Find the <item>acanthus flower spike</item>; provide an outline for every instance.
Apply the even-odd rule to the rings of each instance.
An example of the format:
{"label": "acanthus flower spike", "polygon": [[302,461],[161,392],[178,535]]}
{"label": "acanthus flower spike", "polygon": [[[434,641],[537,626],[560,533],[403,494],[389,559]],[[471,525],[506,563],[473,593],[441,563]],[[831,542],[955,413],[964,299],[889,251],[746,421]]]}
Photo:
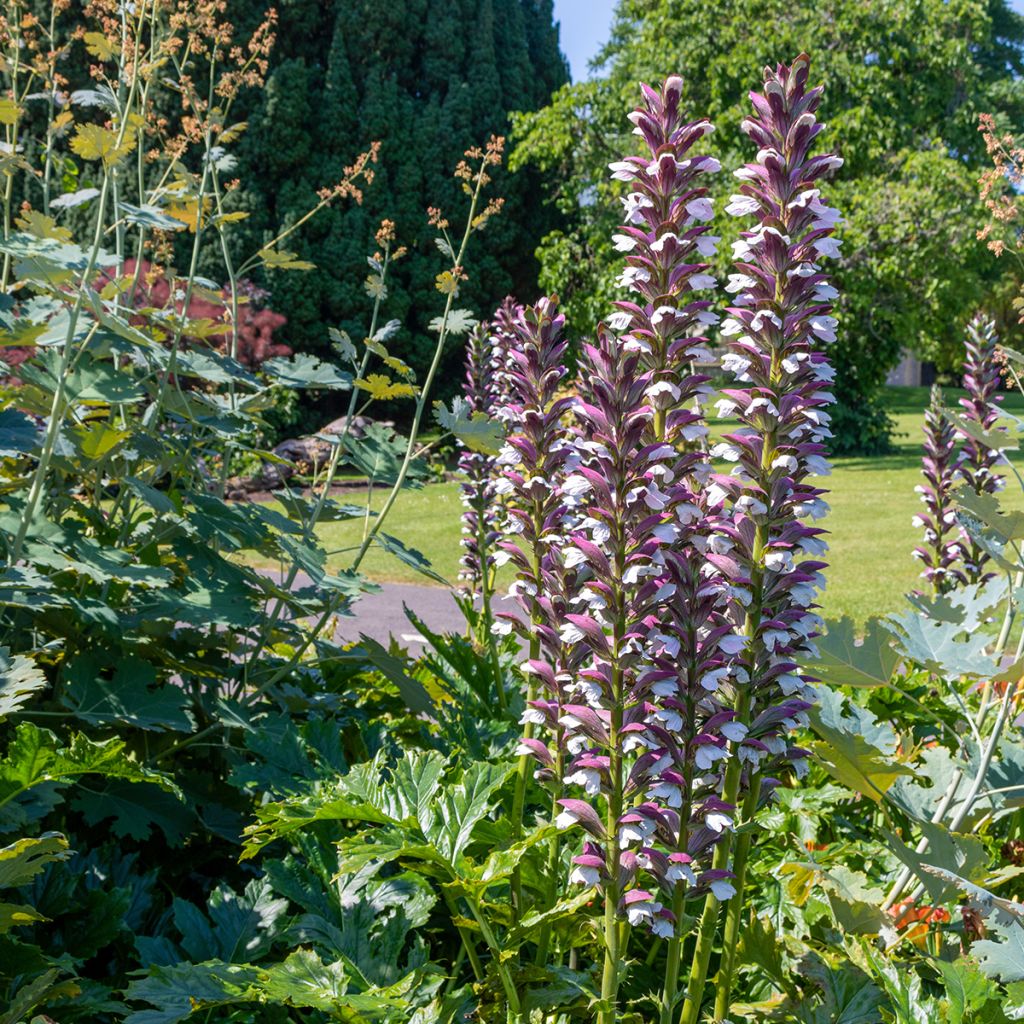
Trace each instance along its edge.
{"label": "acanthus flower spike", "polygon": [[[462,551],[459,576],[465,596],[472,600],[481,599],[486,607],[493,587],[494,561],[494,546],[499,536],[498,521],[501,511],[495,490],[496,479],[495,456],[466,447],[460,453],[458,465],[463,477],[459,492],[465,509],[462,518]],[[485,324],[479,324],[471,331],[467,344],[464,394],[470,415],[479,413],[491,418],[497,417],[502,404],[503,338],[499,332]]]}
{"label": "acanthus flower spike", "polygon": [[964,542],[957,524],[953,495],[961,469],[962,458],[956,448],[956,431],[944,411],[941,389],[936,384],[931,391],[930,405],[925,414],[922,472],[926,482],[915,487],[926,510],[914,516],[913,524],[924,531],[923,543],[912,552],[924,565],[921,575],[931,586],[936,594],[942,594],[964,582],[966,577],[957,564],[964,555]]}
{"label": "acanthus flower spike", "polygon": [[[822,584],[821,529],[806,521],[820,519],[828,509],[811,478],[829,473],[826,451],[832,371],[822,350],[837,337],[831,302],[836,296],[821,263],[838,255],[840,243],[832,237],[840,215],[825,202],[819,185],[843,161],[831,154],[810,156],[811,146],[824,127],[815,117],[823,89],[807,87],[809,59],[801,54],[790,67],[765,68],[763,93],[750,93],[754,112],[740,126],[759,148],[755,161],[736,172],[741,183],[725,209],[736,217],[756,216],[758,222],[734,243],[734,299],[722,327],[738,386],[722,393],[740,424],[713,452],[734,466],[731,472],[714,476],[713,485],[732,507],[732,548],[717,561],[733,587],[736,617],[744,642],[734,693],[735,720],[748,730],[732,747],[743,755],[728,761],[722,796],[733,805],[746,787],[740,818],[749,822],[765,791],[763,777],[801,769],[805,762],[792,756],[786,732],[805,722],[810,678],[800,674],[800,660],[814,652],[813,640],[822,625],[813,601]],[[751,836],[748,830],[732,844],[736,894],[729,901],[723,937],[723,963],[716,990],[715,1017],[728,1017],[732,973],[742,907],[744,874]],[[696,1022],[717,915],[717,900],[709,900],[702,923],[682,1024]],[[716,848],[715,867],[726,868],[730,843]]]}
{"label": "acanthus flower spike", "polygon": [[[623,200],[627,220],[613,240],[625,256],[626,268],[620,279],[638,298],[619,302],[609,325],[624,331],[620,344],[639,355],[639,366],[650,376],[645,398],[651,407],[649,437],[664,460],[656,480],[661,518],[654,531],[664,544],[657,593],[644,643],[651,662],[643,680],[649,685],[648,762],[638,761],[646,797],[667,810],[665,843],[674,856],[688,857],[688,872],[658,876],[671,910],[667,969],[661,1007],[662,1021],[669,1021],[677,996],[685,899],[698,898],[708,891],[706,859],[732,822],[718,799],[722,763],[729,755],[726,733],[732,712],[723,713],[718,691],[731,672],[727,640],[734,632],[726,616],[730,588],[708,553],[727,550],[732,540],[719,529],[720,501],[711,500],[706,484],[711,471],[701,401],[710,391],[708,376],[694,368],[711,360],[705,330],[718,322],[709,292],[717,286],[707,259],[714,256],[719,238],[710,232],[714,206],[707,194],[708,175],[721,169],[716,158],[694,152],[714,128],[706,118],[686,123],[681,112],[682,79],[673,75],[657,90],[643,86],[643,103],[629,116],[649,153],[612,164],[615,177],[628,181],[630,190]],[[665,920],[651,920],[664,933]]]}
{"label": "acanthus flower spike", "polygon": [[[963,409],[963,419],[975,427],[980,436],[991,435],[1000,416],[999,405],[1003,397],[997,393],[1000,385],[1000,368],[997,358],[998,341],[995,320],[978,314],[969,324],[966,333],[963,385],[968,394],[959,401]],[[1005,477],[995,469],[1006,462],[1002,450],[979,439],[968,432],[962,431],[963,444],[959,475],[976,494],[998,493],[1005,485]],[[983,568],[990,559],[986,552],[966,535],[963,541],[964,578],[970,583],[984,582],[994,575]]]}
{"label": "acanthus flower spike", "polygon": [[[565,371],[564,317],[558,313],[556,297],[542,298],[535,306],[499,310],[498,325],[505,337],[501,375],[504,402],[500,413],[510,431],[496,461],[501,475],[495,489],[505,502],[504,534],[495,560],[500,564],[511,563],[516,575],[508,594],[519,605],[521,615],[499,614],[494,628],[516,633],[529,652],[522,669],[526,679],[526,703],[512,811],[513,835],[521,836],[530,769],[540,781],[549,783],[554,815],[562,795],[566,749],[562,722],[566,683],[574,671],[578,649],[562,628],[568,616],[575,572],[564,556],[563,547],[576,502],[564,482],[578,460],[566,420],[573,399],[562,393]],[[558,840],[555,836],[549,844],[548,882],[553,900],[560,860]],[[514,912],[521,915],[525,909],[518,871],[512,877]],[[544,949],[549,932],[544,928],[539,943]],[[546,728],[543,740],[537,735],[538,725]]]}

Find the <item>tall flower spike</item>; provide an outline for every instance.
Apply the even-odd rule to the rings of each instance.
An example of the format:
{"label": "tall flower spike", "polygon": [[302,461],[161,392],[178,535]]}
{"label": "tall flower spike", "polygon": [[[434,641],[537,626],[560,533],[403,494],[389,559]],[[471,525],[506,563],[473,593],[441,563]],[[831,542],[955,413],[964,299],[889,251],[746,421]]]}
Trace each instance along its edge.
{"label": "tall flower spike", "polygon": [[707,119],[686,123],[679,110],[683,79],[673,75],[657,90],[643,86],[643,103],[629,116],[649,153],[610,165],[615,177],[629,182],[630,191],[622,200],[627,220],[613,240],[628,264],[619,281],[639,297],[619,302],[609,324],[624,331],[622,347],[639,355],[639,366],[650,376],[646,397],[652,410],[650,440],[672,447],[658,482],[663,493],[659,536],[667,542],[646,647],[652,664],[644,676],[650,683],[648,764],[636,777],[645,781],[648,801],[663,807],[667,850],[661,859],[647,855],[671,909],[673,925],[662,1004],[663,1019],[668,1019],[676,1000],[685,900],[712,890],[725,899],[732,891],[727,871],[712,872],[706,858],[731,824],[732,807],[720,800],[718,778],[730,736],[739,738],[738,726],[716,696],[729,671],[731,633],[726,614],[727,585],[705,553],[730,542],[716,533],[719,509],[709,504],[705,485],[712,469],[705,442],[708,431],[698,400],[710,392],[707,375],[694,372],[694,364],[711,359],[703,332],[718,321],[710,299],[698,297],[717,286],[707,261],[720,239],[711,234],[712,202],[707,196],[706,176],[721,169],[716,158],[691,154],[693,147],[714,129]]}
{"label": "tall flower spike", "polygon": [[585,664],[577,674],[561,720],[572,761],[567,767],[566,782],[582,789],[581,798],[562,799],[562,825],[580,824],[594,839],[575,864],[598,869],[605,900],[605,957],[600,1022],[614,1021],[620,973],[620,918],[670,938],[675,933],[672,914],[655,895],[662,879],[687,866],[690,857],[676,864],[662,850],[674,850],[680,823],[670,794],[662,801],[651,796],[670,759],[659,755],[678,714],[661,721],[654,687],[659,679],[650,656],[648,639],[657,624],[664,564],[663,548],[671,539],[662,532],[667,495],[661,486],[676,457],[673,447],[650,439],[654,412],[647,400],[652,376],[640,367],[640,353],[627,351],[601,325],[596,345],[585,345],[581,361],[581,397],[577,406],[582,464],[566,485],[584,501],[578,528],[572,535],[565,557],[578,569],[576,611],[568,615],[561,635],[585,653]]}
{"label": "tall flower spike", "polygon": [[[494,546],[499,534],[496,528],[500,510],[495,491],[495,456],[473,450],[467,447],[460,454],[458,466],[464,478],[460,488],[462,502],[465,508],[462,518],[462,552],[459,575],[465,596],[472,600],[488,600],[493,586]],[[464,393],[470,414],[482,413],[490,417],[496,416],[500,407],[499,383],[503,360],[493,332],[483,323],[471,330],[467,345]]]}
{"label": "tall flower spike", "polygon": [[641,353],[640,365],[652,375],[647,398],[653,410],[652,426],[657,440],[694,444],[708,435],[699,410],[692,408],[692,399],[706,391],[707,376],[691,373],[692,361],[708,357],[703,329],[719,320],[710,300],[693,297],[717,286],[706,259],[714,255],[718,238],[709,232],[713,209],[703,178],[721,167],[714,157],[689,154],[693,146],[714,130],[707,118],[689,123],[682,121],[680,103],[683,81],[678,75],[667,78],[660,91],[642,85],[643,103],[629,117],[649,152],[643,156],[631,156],[611,165],[614,178],[628,182],[631,191],[622,199],[626,221],[613,238],[617,249],[625,253],[625,267],[619,282],[638,295],[637,300],[615,302],[619,310],[608,319],[610,328],[625,332],[621,340],[627,350]]}
{"label": "tall flower spike", "polygon": [[[748,728],[725,772],[723,799],[733,804],[746,784],[742,818],[749,820],[780,770],[804,767],[806,752],[789,746],[786,733],[806,720],[809,677],[800,674],[799,661],[811,651],[822,621],[814,611],[817,590],[824,584],[821,530],[804,522],[821,518],[828,509],[811,477],[829,473],[825,444],[828,436],[831,370],[821,348],[836,339],[831,303],[837,294],[821,268],[821,261],[838,255],[840,243],[831,236],[840,216],[821,198],[820,180],[843,163],[836,155],[808,156],[822,128],[815,115],[823,90],[807,88],[809,58],[803,54],[789,67],[765,68],[763,94],[750,93],[755,113],[740,126],[758,147],[757,159],[735,173],[742,183],[727,207],[727,213],[757,217],[757,227],[743,231],[732,247],[736,265],[728,289],[736,294],[722,330],[731,350],[727,363],[740,386],[724,390],[723,413],[734,413],[742,424],[713,453],[735,466],[731,474],[715,476],[716,485],[731,503],[733,548],[717,563],[729,575],[745,642],[734,700],[737,721]],[[729,904],[723,939],[724,959],[716,994],[715,1018],[728,1017],[732,970],[742,907],[744,875],[751,837],[748,830],[735,843],[733,862],[738,892]],[[700,931],[713,933],[716,910],[709,903]],[[689,994],[683,1022],[697,1019]],[[693,992],[702,991],[703,978],[691,979]]]}
{"label": "tall flower spike", "polygon": [[[998,339],[994,320],[978,314],[968,326],[966,335],[963,385],[968,395],[960,400],[964,417],[985,432],[991,432],[1000,415],[998,406],[1002,399],[997,393],[1000,381],[997,347]],[[963,456],[959,472],[969,487],[979,494],[999,492],[1005,485],[1005,477],[994,468],[1006,462],[1002,451],[984,444],[963,432]],[[964,576],[970,584],[987,580],[993,575],[983,569],[989,557],[974,541],[964,537]]]}
{"label": "tall flower spike", "polygon": [[[575,669],[576,650],[561,631],[570,607],[574,573],[562,553],[574,502],[563,486],[566,477],[578,460],[565,422],[572,399],[560,393],[566,373],[564,362],[563,316],[557,312],[556,298],[542,298],[535,306],[506,311],[501,324],[509,337],[505,357],[506,400],[501,415],[508,422],[509,433],[498,463],[503,475],[496,489],[507,503],[505,534],[496,560],[511,563],[516,573],[508,593],[521,608],[522,615],[499,614],[496,629],[517,634],[529,652],[523,667],[528,682],[513,809],[513,829],[521,832],[530,765],[534,765],[536,778],[550,783],[555,813],[562,793],[564,752],[562,719],[566,684]],[[554,886],[558,843],[551,846],[550,883]],[[513,894],[518,912],[522,911],[518,874],[513,877]],[[547,732],[538,736],[538,726],[547,727]]]}
{"label": "tall flower spike", "polygon": [[922,470],[926,483],[915,487],[925,507],[925,512],[914,516],[912,524],[924,530],[924,543],[914,549],[914,556],[923,562],[922,576],[932,587],[936,594],[943,594],[965,580],[964,574],[956,565],[964,553],[962,540],[956,522],[953,495],[961,469],[961,457],[956,450],[956,431],[943,410],[942,391],[936,384],[932,387],[930,404],[925,416]]}

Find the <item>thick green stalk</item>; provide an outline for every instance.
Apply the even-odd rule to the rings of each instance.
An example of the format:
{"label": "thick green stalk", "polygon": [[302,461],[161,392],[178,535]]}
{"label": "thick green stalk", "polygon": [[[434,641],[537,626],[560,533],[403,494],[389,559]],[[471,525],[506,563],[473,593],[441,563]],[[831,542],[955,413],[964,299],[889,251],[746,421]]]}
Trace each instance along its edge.
{"label": "thick green stalk", "polygon": [[[616,596],[618,606],[612,639],[611,694],[612,705],[609,726],[609,791],[606,809],[606,852],[608,879],[605,885],[604,924],[605,957],[602,974],[601,998],[602,1006],[597,1024],[616,1024],[618,1017],[618,992],[622,955],[619,921],[620,883],[620,852],[618,838],[618,823],[623,811],[623,796],[624,784],[621,748],[621,732],[624,721],[624,679],[620,659],[626,631],[625,614],[623,610],[624,596],[621,591]],[[619,536],[615,561],[616,579],[622,580],[626,565],[625,540]]]}
{"label": "thick green stalk", "polygon": [[[715,1020],[726,1020],[731,1000],[731,991],[735,970],[740,927],[742,920],[747,865],[753,837],[749,830],[737,837],[733,857],[734,882],[736,894],[728,901],[722,941],[722,958],[716,991]],[[749,782],[749,787],[743,804],[741,820],[745,825],[749,823],[757,809],[760,787],[760,775],[753,772]]]}

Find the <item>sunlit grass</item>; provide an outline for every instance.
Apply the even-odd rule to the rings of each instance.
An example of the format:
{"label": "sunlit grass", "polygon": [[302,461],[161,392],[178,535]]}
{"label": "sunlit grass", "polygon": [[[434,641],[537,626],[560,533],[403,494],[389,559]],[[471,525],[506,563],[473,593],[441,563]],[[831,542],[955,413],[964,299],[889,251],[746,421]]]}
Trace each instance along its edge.
{"label": "sunlit grass", "polygon": [[[830,530],[829,585],[822,602],[827,617],[850,615],[859,620],[900,609],[903,595],[919,584],[919,565],[910,554],[920,535],[910,522],[920,503],[914,488],[920,481],[920,442],[927,388],[890,389],[886,397],[897,425],[896,454],[881,457],[836,459],[833,475],[823,482],[830,490],[831,517],[823,523]],[[427,556],[437,572],[452,582],[458,577],[460,507],[458,483],[446,482],[404,492],[397,501],[387,524],[386,531]],[[347,567],[363,535],[361,521],[322,524],[318,531],[335,571]],[[377,581],[430,582],[385,551],[374,547],[363,562],[361,570]],[[1011,477],[1004,500],[1008,507],[1024,509],[1024,495]],[[1008,394],[1004,404],[1015,412],[1024,415],[1024,399]],[[355,504],[365,504],[366,491],[355,491],[341,500]],[[950,391],[947,397],[951,405],[961,393]],[[374,500],[379,507],[384,494],[375,491]]]}

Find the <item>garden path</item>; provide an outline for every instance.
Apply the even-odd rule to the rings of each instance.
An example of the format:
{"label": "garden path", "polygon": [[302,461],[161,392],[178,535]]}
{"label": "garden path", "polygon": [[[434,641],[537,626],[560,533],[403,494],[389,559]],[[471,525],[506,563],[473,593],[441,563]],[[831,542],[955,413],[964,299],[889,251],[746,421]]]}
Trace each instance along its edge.
{"label": "garden path", "polygon": [[[356,641],[362,633],[387,646],[392,635],[415,655],[422,649],[423,641],[403,611],[406,606],[432,631],[438,633],[451,632],[464,633],[465,621],[449,590],[443,587],[402,583],[381,583],[378,591],[365,594],[353,605],[352,615],[339,618],[337,640]],[[515,611],[514,605],[506,598],[496,599],[494,611]],[[295,587],[307,586],[311,582],[303,573],[295,581]]]}

